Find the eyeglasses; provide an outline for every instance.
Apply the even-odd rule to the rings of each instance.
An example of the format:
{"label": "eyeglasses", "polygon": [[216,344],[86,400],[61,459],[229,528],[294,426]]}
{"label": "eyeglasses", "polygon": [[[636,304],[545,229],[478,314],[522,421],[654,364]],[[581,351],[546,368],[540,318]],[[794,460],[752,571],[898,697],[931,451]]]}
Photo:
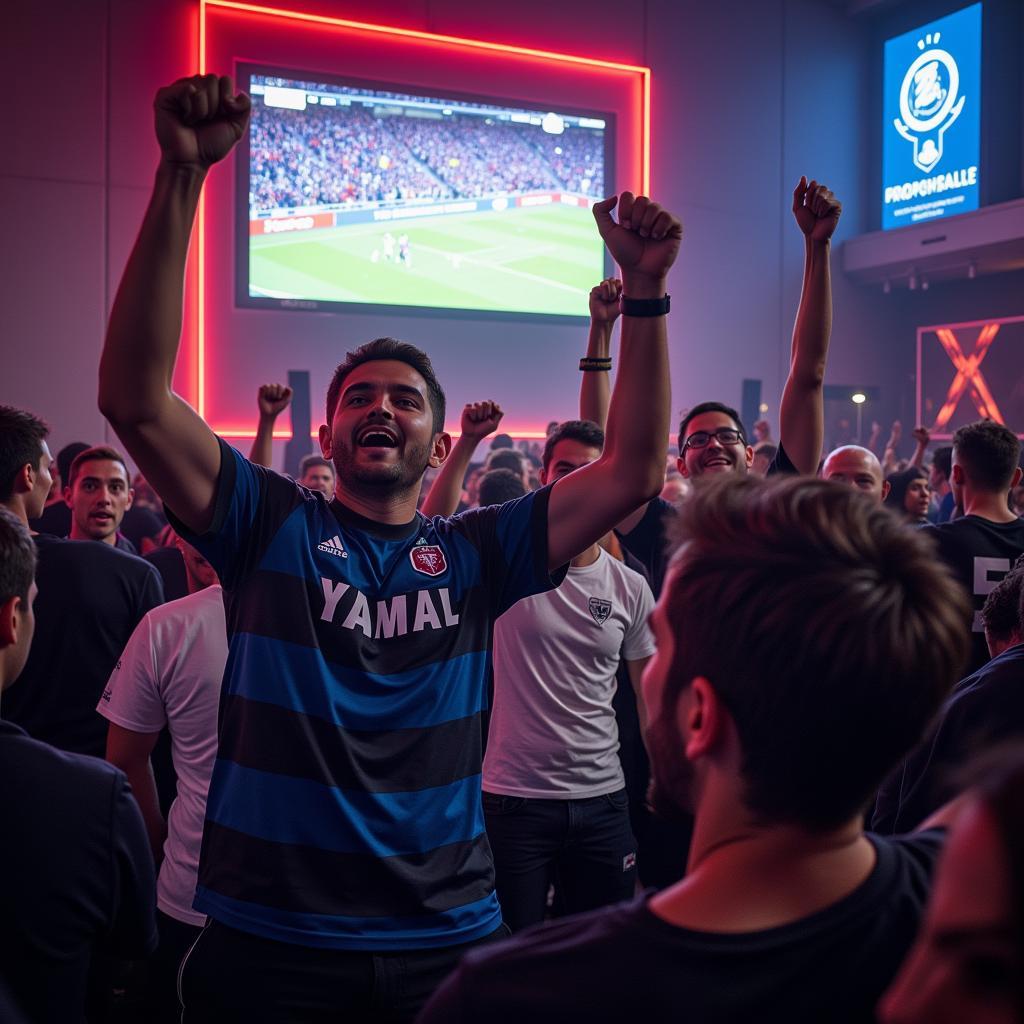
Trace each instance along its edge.
{"label": "eyeglasses", "polygon": [[698,431],[689,436],[684,443],[684,449],[700,449],[706,447],[713,437],[723,446],[739,444],[743,441],[743,435],[737,430],[729,428],[721,428],[712,432]]}

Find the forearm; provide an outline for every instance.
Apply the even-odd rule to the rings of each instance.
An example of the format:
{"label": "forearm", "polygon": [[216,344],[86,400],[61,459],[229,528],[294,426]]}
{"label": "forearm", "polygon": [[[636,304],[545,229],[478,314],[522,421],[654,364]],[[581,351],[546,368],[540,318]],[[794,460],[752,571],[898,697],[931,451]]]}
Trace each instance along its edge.
{"label": "forearm", "polygon": [[918,442],[916,446],[915,451],[910,461],[909,466],[916,467],[922,467],[928,443],[926,440],[925,442]]}
{"label": "forearm", "polygon": [[161,811],[151,761],[147,758],[144,762],[134,761],[119,765],[127,776],[144,821],[155,864],[159,867],[163,854],[163,846],[167,833],[166,823]]}
{"label": "forearm", "polygon": [[273,458],[272,451],[273,431],[277,416],[261,414],[259,418],[256,434],[250,451],[249,460],[255,464],[271,468]]}
{"label": "forearm", "polygon": [[111,422],[144,422],[153,417],[155,408],[170,398],[172,377],[181,334],[184,275],[190,237],[205,174],[197,170],[160,163],[157,173],[153,193],[140,231],[126,267],[113,307],[100,364],[100,408]]}
{"label": "forearm", "polygon": [[[669,429],[671,399],[666,316],[636,317],[623,315],[622,319],[619,366],[609,408],[606,432],[605,453],[616,468],[616,479],[630,499],[628,507],[636,507],[658,493],[663,485],[666,445]],[[631,278],[625,277],[622,294],[631,299],[661,298],[667,293],[664,279]]]}
{"label": "forearm", "polygon": [[481,439],[462,434],[457,441],[434,481],[421,507],[421,512],[427,516],[450,516],[457,510],[466,472]]}
{"label": "forearm", "polygon": [[792,337],[790,372],[785,387],[780,414],[780,440],[788,455],[801,472],[814,473],[820,458],[824,432],[823,386],[832,324],[832,309],[830,263],[830,242],[814,242],[805,238],[805,258],[803,286]]}
{"label": "forearm", "polygon": [[[581,373],[580,406],[579,418],[593,421],[604,430],[607,423],[610,394],[609,371],[585,371]],[[608,358],[610,353],[613,323],[608,321],[599,321],[591,319],[586,356],[590,358]]]}

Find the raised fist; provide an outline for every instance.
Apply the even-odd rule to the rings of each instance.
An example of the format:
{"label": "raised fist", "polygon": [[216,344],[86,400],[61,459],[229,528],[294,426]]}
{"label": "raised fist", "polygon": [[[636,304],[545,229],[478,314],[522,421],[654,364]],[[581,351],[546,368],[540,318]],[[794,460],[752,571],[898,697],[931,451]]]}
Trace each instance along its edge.
{"label": "raised fist", "polygon": [[902,435],[902,426],[901,421],[897,420],[892,423],[890,438],[890,445],[896,444],[900,439]]}
{"label": "raised fist", "polygon": [[800,230],[813,241],[822,242],[830,239],[838,223],[842,210],[842,206],[829,189],[813,180],[808,184],[806,177],[802,176],[793,193],[793,213]]}
{"label": "raised fist", "polygon": [[596,322],[602,322],[613,323],[619,317],[619,301],[622,291],[622,282],[616,278],[608,278],[592,288],[589,297],[589,308],[591,319]]}
{"label": "raised fist", "polygon": [[244,93],[234,94],[231,77],[210,74],[182,79],[158,91],[154,103],[156,132],[163,159],[168,164],[193,167],[204,171],[227,155],[242,136],[249,118],[250,100]]}
{"label": "raised fist", "polygon": [[912,436],[919,445],[926,447],[930,441],[930,433],[928,429],[922,426],[917,426],[912,432]]}
{"label": "raised fist", "polygon": [[[613,258],[621,269],[624,277],[663,280],[677,257],[683,230],[678,219],[645,196],[636,197],[628,190],[617,197],[613,196],[595,204],[593,210],[599,232]],[[612,212],[618,206],[618,221],[613,219]]]}
{"label": "raised fist", "polygon": [[257,399],[259,412],[262,417],[276,417],[287,408],[291,401],[293,392],[291,387],[278,383],[270,383],[259,386]]}
{"label": "raised fist", "polygon": [[492,401],[482,401],[465,405],[461,419],[461,431],[463,436],[478,440],[482,439],[495,431],[503,417],[504,413],[498,404]]}

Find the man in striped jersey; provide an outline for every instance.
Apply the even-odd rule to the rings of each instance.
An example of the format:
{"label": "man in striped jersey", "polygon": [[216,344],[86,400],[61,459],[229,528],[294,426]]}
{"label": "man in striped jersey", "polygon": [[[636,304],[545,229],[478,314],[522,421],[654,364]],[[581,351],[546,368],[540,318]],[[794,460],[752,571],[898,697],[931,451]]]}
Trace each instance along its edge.
{"label": "man in striped jersey", "polygon": [[187,1021],[367,1019],[408,1020],[467,947],[503,934],[480,800],[480,733],[493,620],[515,602],[558,585],[570,560],[660,490],[669,412],[665,279],[682,237],[678,221],[646,198],[624,193],[595,205],[595,219],[624,281],[622,356],[601,459],[515,502],[446,519],[419,516],[416,503],[425,469],[443,464],[452,443],[444,428],[445,400],[427,356],[409,344],[381,338],[347,355],[331,381],[319,443],[338,471],[333,499],[251,463],[219,439],[169,385],[180,333],[183,273],[192,223],[207,170],[228,154],[247,127],[249,99],[233,93],[230,79],[207,75],[177,82],[156,95],[156,126],[161,155],[153,196],[115,302],[100,370],[100,407],[167,506],[176,528],[208,558],[223,582],[230,653],[222,692],[218,754],[209,794],[195,907],[212,921],[185,961],[179,986]]}

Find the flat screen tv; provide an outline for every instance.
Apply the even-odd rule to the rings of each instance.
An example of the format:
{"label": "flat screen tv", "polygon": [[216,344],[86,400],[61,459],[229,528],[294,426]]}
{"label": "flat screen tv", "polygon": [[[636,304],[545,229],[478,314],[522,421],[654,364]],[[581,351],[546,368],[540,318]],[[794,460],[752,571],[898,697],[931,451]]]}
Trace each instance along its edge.
{"label": "flat screen tv", "polygon": [[379,307],[449,316],[575,318],[586,316],[588,292],[610,269],[590,208],[613,189],[614,115],[477,96],[442,95],[398,84],[348,80],[293,70],[242,64],[238,78],[253,100],[252,118],[238,164],[237,304],[244,307],[366,312]]}

